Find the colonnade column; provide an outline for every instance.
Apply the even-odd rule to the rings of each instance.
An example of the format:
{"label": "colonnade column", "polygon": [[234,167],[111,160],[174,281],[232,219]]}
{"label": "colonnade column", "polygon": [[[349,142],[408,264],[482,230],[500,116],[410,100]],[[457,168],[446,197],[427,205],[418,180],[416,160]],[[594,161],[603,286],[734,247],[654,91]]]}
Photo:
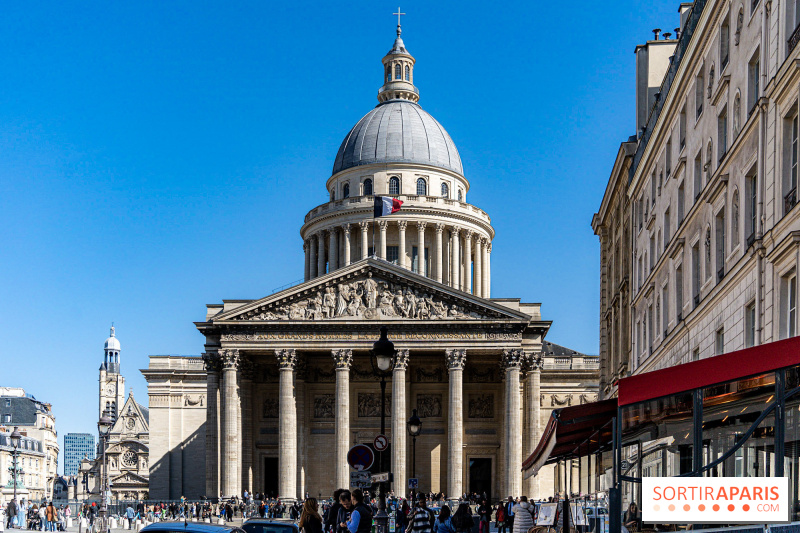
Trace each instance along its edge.
{"label": "colonnade column", "polygon": [[473,293],[479,297],[483,297],[483,293],[482,276],[483,276],[482,269],[483,239],[479,236],[477,236],[475,244],[475,259],[474,264],[473,287]]}
{"label": "colonnade column", "polygon": [[417,272],[421,275],[426,276],[427,274],[426,270],[425,251],[425,234],[426,222],[420,220],[417,224],[417,247],[418,251],[417,264],[418,265]]}
{"label": "colonnade column", "polygon": [[436,259],[435,280],[440,283],[443,281],[443,248],[442,235],[444,228],[444,224],[440,223],[436,223],[435,227],[436,237],[436,249],[435,251]]}
{"label": "colonnade column", "polygon": [[381,259],[386,260],[386,241],[388,220],[381,220],[378,222],[380,233],[380,240],[378,257]]}
{"label": "colonnade column", "polygon": [[317,233],[318,250],[317,255],[317,276],[323,276],[326,272],[325,243],[324,240],[324,233],[325,232],[321,231]]}
{"label": "colonnade column", "polygon": [[338,259],[337,257],[338,253],[337,232],[336,228],[332,228],[328,230],[329,238],[329,246],[328,250],[329,260],[329,271],[332,272],[338,268]]}
{"label": "colonnade column", "polygon": [[221,427],[222,431],[221,440],[222,445],[221,464],[221,494],[225,499],[241,494],[240,478],[238,470],[240,449],[239,448],[238,419],[240,404],[237,367],[240,355],[238,349],[224,349],[219,351],[222,364],[222,388],[223,414]]}
{"label": "colonnade column", "polygon": [[305,240],[303,244],[304,256],[304,281],[308,281],[310,278],[310,264],[309,266],[310,257],[309,242]]}
{"label": "colonnade column", "polygon": [[254,364],[246,354],[242,354],[239,361],[241,412],[239,423],[239,433],[241,437],[240,471],[242,488],[251,492],[254,484],[253,473],[253,426],[252,421]]}
{"label": "colonnade column", "polygon": [[473,231],[468,229],[465,232],[464,270],[463,290],[474,294],[474,288],[471,283],[472,277],[473,279],[471,266],[472,260],[472,239]]}
{"label": "colonnade column", "polygon": [[398,223],[399,236],[398,239],[398,265],[402,268],[407,269],[406,254],[406,244],[405,240],[406,236],[407,220],[399,220]]}
{"label": "colonnade column", "polygon": [[340,262],[342,266],[349,266],[351,262],[351,244],[350,240],[351,236],[350,230],[351,226],[348,222],[342,225],[342,231],[344,242],[344,258]]}
{"label": "colonnade column", "polygon": [[309,279],[317,278],[317,246],[315,240],[315,236],[311,235],[308,240],[309,246]]}
{"label": "colonnade column", "polygon": [[275,352],[279,368],[279,475],[278,489],[279,499],[292,501],[296,499],[297,487],[297,417],[294,384],[294,372],[297,360],[295,349],[282,349]]}
{"label": "colonnade column", "polygon": [[451,265],[450,284],[452,288],[459,289],[460,287],[460,283],[459,276],[460,272],[459,243],[459,237],[460,227],[455,226],[450,229],[451,241]]}
{"label": "colonnade column", "polygon": [[361,232],[361,259],[366,259],[368,256],[368,237],[369,221],[360,221],[359,225]]}
{"label": "colonnade column", "polygon": [[401,349],[396,352],[392,378],[392,399],[391,403],[392,415],[391,441],[392,445],[392,471],[394,475],[393,491],[400,496],[406,493],[406,458],[407,454],[406,435],[406,371],[409,359],[409,349]]}
{"label": "colonnade column", "polygon": [[463,493],[463,371],[466,361],[466,349],[447,349],[446,354],[446,362],[449,374],[448,431],[448,483],[447,490],[449,499],[459,500]]}
{"label": "colonnade column", "polygon": [[334,479],[336,487],[349,487],[349,469],[346,456],[349,450],[350,439],[349,382],[349,373],[352,360],[352,349],[340,349],[331,351],[335,362],[336,383],[335,396],[336,405],[335,422],[335,474]]}
{"label": "colonnade column", "polygon": [[219,440],[219,405],[221,360],[216,353],[205,353],[203,357],[207,378],[206,409],[207,413],[206,422],[206,483],[205,494],[219,496],[220,465],[219,456],[220,451]]}
{"label": "colonnade column", "polygon": [[505,408],[504,425],[505,465],[506,478],[505,483],[505,494],[516,497],[522,495],[522,438],[520,380],[520,376],[522,360],[522,349],[505,349],[503,353],[502,362],[505,372]]}
{"label": "colonnade column", "polygon": [[491,259],[492,243],[488,242],[486,249],[486,259],[484,268],[485,272],[485,278],[484,289],[486,298],[490,298],[491,294],[491,274],[490,265]]}
{"label": "colonnade column", "polygon": [[[528,371],[525,385],[526,403],[526,422],[528,438],[528,449],[525,454],[526,457],[533,453],[539,442],[540,438],[541,394],[541,371],[543,363],[542,353],[538,352],[526,356],[526,364]],[[525,493],[530,498],[541,498],[538,476],[531,476],[525,480]]]}

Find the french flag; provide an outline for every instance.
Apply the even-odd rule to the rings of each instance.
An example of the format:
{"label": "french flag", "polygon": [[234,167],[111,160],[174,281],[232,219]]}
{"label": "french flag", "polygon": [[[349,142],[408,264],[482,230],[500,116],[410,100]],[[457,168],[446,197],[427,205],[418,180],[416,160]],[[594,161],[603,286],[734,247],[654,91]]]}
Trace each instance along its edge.
{"label": "french flag", "polygon": [[399,211],[403,202],[394,198],[386,196],[374,196],[374,218],[387,216]]}

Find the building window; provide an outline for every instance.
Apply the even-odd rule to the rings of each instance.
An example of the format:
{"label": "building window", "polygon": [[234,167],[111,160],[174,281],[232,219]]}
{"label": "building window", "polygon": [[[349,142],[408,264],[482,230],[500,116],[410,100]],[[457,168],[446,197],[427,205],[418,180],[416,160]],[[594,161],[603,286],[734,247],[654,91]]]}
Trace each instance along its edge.
{"label": "building window", "polygon": [[786,170],[784,180],[784,215],[788,213],[797,203],[798,152],[798,114],[795,113],[787,122],[786,126],[785,141],[786,148],[784,157]]}
{"label": "building window", "polygon": [[399,246],[386,246],[386,260],[394,264],[398,264],[399,260]]}
{"label": "building window", "polygon": [[657,191],[656,174],[655,169],[651,177],[650,187],[651,191],[651,201],[653,206],[655,206],[656,200]]}
{"label": "building window", "polygon": [[3,417],[3,422],[6,423],[11,423],[12,421],[12,415],[10,414],[4,414]]}
{"label": "building window", "polygon": [[348,183],[345,183],[343,187],[343,198],[349,198],[350,194],[350,187]]}
{"label": "building window", "polygon": [[363,195],[365,196],[369,196],[373,195],[373,183],[372,179],[369,178],[363,181]]}
{"label": "building window", "polygon": [[668,243],[669,243],[671,239],[670,208],[666,208],[664,215],[664,238],[663,249],[666,251]]}
{"label": "building window", "polygon": [[682,225],[684,219],[685,209],[685,194],[684,181],[682,181],[678,187],[677,206],[678,228]]}
{"label": "building window", "polygon": [[702,191],[702,149],[697,154],[694,161],[694,195],[695,201],[699,198]]}
{"label": "building window", "polygon": [[721,162],[727,151],[727,133],[728,121],[727,106],[725,106],[718,117],[718,160]]}
{"label": "building window", "polygon": [[728,63],[729,59],[730,33],[729,19],[727,17],[723,22],[720,31],[720,64],[721,68],[720,71],[722,72]]}
{"label": "building window", "polygon": [[781,291],[782,308],[780,330],[781,328],[781,338],[795,337],[797,329],[797,277],[794,272],[789,275],[782,278]]}
{"label": "building window", "polygon": [[395,71],[394,76],[395,80],[402,80],[402,76],[401,65],[396,63],[395,67]]}
{"label": "building window", "polygon": [[739,192],[737,188],[734,192],[733,198],[731,204],[732,219],[731,220],[731,248],[732,250],[739,244],[739,215],[740,211]]}
{"label": "building window", "polygon": [[759,52],[757,51],[749,63],[748,68],[748,117],[752,114],[756,107],[760,94],[760,69]]}
{"label": "building window", "polygon": [[695,307],[699,304],[700,296],[701,279],[700,266],[700,256],[699,243],[692,247],[691,255],[692,263],[692,293]]}
{"label": "building window", "polygon": [[458,189],[458,200],[459,202],[463,202],[463,193],[462,189]]}
{"label": "building window", "polygon": [[407,64],[405,67],[405,81],[410,81],[410,68]]}
{"label": "building window", "polygon": [[649,268],[652,272],[652,270],[655,264],[656,259],[655,240],[655,236],[651,234],[650,241],[650,259]]}
{"label": "building window", "polygon": [[392,67],[388,66],[386,68],[386,82],[390,82],[391,80],[391,68]]}
{"label": "building window", "polygon": [[703,111],[704,95],[704,78],[702,68],[696,78],[695,95],[696,113],[696,117],[698,120]]}
{"label": "building window", "polygon": [[653,331],[653,305],[649,305],[647,313],[647,336],[649,349],[649,353],[652,354],[653,346],[653,340],[654,336]]}
{"label": "building window", "polygon": [[746,195],[747,199],[746,206],[746,222],[747,246],[749,247],[754,242],[757,225],[757,178],[755,166],[746,177]]}
{"label": "building window", "polygon": [[442,183],[441,186],[441,196],[444,198],[449,198],[449,187],[447,183]]}
{"label": "building window", "polygon": [[700,352],[699,348],[695,348],[692,353],[692,361],[698,361],[700,358]]}
{"label": "building window", "polygon": [[682,151],[685,146],[686,140],[686,105],[685,103],[680,113],[679,122],[679,151]]}
{"label": "building window", "polygon": [[330,195],[330,200],[331,202],[335,201],[335,191],[333,190],[331,190]]}
{"label": "building window", "polygon": [[716,245],[716,258],[717,278],[717,282],[721,282],[724,277],[725,271],[725,258],[726,250],[725,241],[726,237],[725,226],[725,214],[723,209],[716,217],[716,227],[715,231]]}
{"label": "building window", "polygon": [[756,320],[755,302],[751,302],[745,309],[745,347],[749,348],[755,345],[755,333],[756,328],[755,324]]}
{"label": "building window", "polygon": [[418,178],[416,184],[416,189],[417,195],[421,195],[423,196],[427,195],[427,183],[425,179],[423,178]]}
{"label": "building window", "polygon": [[10,399],[6,399],[5,402],[5,407],[7,407],[7,408],[11,406],[11,401]]}
{"label": "building window", "polygon": [[400,195],[400,181],[398,177],[391,177],[389,181],[389,195]]}
{"label": "building window", "polygon": [[724,327],[720,327],[716,332],[715,337],[715,355],[720,355],[724,353]]}
{"label": "building window", "polygon": [[419,251],[417,246],[412,246],[412,271],[419,274],[427,276],[431,275],[430,274],[429,269],[428,248],[425,248],[424,255],[424,273],[420,272],[419,255]]}
{"label": "building window", "polygon": [[668,285],[663,287],[662,292],[662,306],[663,304],[662,313],[662,319],[664,334],[665,339],[668,333],[669,315],[669,304],[668,289]]}
{"label": "building window", "polygon": [[671,174],[672,150],[672,144],[671,139],[666,142],[665,160],[666,164],[666,179],[670,179],[669,178]]}
{"label": "building window", "polygon": [[682,265],[679,265],[676,269],[675,275],[676,299],[676,322],[680,322],[682,320],[683,302],[683,276]]}

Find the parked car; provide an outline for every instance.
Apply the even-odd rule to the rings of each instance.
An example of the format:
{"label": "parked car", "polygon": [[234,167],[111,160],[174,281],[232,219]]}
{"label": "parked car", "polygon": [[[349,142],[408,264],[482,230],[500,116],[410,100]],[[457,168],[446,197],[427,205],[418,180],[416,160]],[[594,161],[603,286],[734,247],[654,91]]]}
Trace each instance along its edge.
{"label": "parked car", "polygon": [[295,522],[288,519],[273,519],[249,518],[242,524],[241,528],[246,533],[299,533],[299,528]]}
{"label": "parked car", "polygon": [[180,521],[164,521],[151,524],[141,529],[140,532],[145,533],[243,533],[242,529],[234,526],[223,526],[204,523]]}

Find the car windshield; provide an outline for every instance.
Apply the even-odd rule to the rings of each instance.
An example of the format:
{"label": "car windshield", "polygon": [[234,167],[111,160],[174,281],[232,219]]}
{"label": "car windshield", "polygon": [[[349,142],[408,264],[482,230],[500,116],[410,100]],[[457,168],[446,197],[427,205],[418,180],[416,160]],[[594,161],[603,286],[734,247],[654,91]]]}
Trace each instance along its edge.
{"label": "car windshield", "polygon": [[246,533],[296,533],[296,528],[292,525],[288,524],[284,525],[271,523],[246,523],[241,526]]}

